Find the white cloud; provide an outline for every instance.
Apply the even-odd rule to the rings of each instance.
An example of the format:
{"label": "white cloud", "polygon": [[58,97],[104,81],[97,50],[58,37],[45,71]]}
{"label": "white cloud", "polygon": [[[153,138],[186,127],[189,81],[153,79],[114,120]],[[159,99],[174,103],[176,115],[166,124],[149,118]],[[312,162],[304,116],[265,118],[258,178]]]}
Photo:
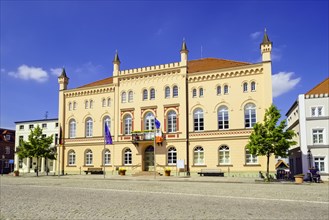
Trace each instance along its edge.
{"label": "white cloud", "polygon": [[251,39],[254,40],[259,38],[260,35],[261,37],[262,32],[258,31],[258,32],[251,33],[250,36]]}
{"label": "white cloud", "polygon": [[50,70],[51,74],[55,75],[56,76],[60,76],[62,72],[62,68],[51,68]]}
{"label": "white cloud", "polygon": [[100,65],[95,65],[91,62],[88,62],[84,64],[80,67],[75,70],[76,73],[83,73],[94,74],[99,73],[99,72],[102,68],[102,66]]}
{"label": "white cloud", "polygon": [[5,69],[3,68],[1,68],[1,73],[4,73],[5,71]]}
{"label": "white cloud", "polygon": [[49,77],[47,72],[42,69],[43,68],[37,67],[30,67],[26,65],[21,65],[17,70],[16,72],[9,72],[8,74],[13,77],[25,80],[34,80],[41,83],[47,81]]}
{"label": "white cloud", "polygon": [[300,81],[302,79],[299,77],[294,79],[291,77],[295,74],[292,72],[279,72],[279,73],[272,75],[272,87],[273,97],[277,97],[283,94],[288,92],[294,88]]}

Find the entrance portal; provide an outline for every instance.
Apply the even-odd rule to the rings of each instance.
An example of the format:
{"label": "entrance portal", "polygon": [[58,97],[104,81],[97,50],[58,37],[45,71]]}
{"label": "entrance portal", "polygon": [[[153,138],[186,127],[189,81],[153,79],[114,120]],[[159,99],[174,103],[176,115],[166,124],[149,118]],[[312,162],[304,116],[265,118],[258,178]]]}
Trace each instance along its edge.
{"label": "entrance portal", "polygon": [[146,171],[150,171],[154,170],[154,148],[153,146],[149,146],[145,149],[144,156],[144,170]]}

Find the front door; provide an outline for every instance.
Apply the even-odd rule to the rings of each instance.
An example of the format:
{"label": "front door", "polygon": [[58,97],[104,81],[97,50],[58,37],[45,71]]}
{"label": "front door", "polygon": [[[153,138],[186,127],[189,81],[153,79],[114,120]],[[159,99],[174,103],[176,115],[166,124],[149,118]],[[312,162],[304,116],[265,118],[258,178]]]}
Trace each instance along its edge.
{"label": "front door", "polygon": [[144,156],[144,169],[145,171],[149,171],[154,170],[154,148],[153,146],[149,146],[145,149]]}

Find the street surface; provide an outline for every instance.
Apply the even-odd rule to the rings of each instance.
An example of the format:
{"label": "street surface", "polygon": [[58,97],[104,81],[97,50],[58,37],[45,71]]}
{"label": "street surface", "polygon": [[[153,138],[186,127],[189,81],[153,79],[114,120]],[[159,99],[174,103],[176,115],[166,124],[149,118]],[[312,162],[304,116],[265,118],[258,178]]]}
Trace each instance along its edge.
{"label": "street surface", "polygon": [[128,177],[106,177],[105,179],[98,175],[80,175],[75,176],[42,176],[38,177],[30,176],[19,177],[3,176],[0,180],[1,204],[1,212],[0,219],[142,219],[308,219],[329,219],[329,183],[315,184],[306,183],[299,185],[291,183],[274,183],[268,184],[251,181],[228,181],[223,177],[196,177],[192,178],[164,177],[154,179],[150,177],[146,178]]}

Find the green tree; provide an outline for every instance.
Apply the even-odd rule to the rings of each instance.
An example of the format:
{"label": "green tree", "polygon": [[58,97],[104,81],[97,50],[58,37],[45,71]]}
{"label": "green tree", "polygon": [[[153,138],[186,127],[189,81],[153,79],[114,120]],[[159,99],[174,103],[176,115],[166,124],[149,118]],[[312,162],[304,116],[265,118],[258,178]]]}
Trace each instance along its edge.
{"label": "green tree", "polygon": [[282,120],[279,124],[278,122],[281,116],[279,111],[273,103],[265,112],[264,121],[254,124],[253,131],[249,138],[249,141],[247,145],[247,149],[249,149],[250,153],[259,156],[267,156],[267,167],[266,176],[269,180],[269,160],[271,155],[273,154],[277,156],[286,157],[288,156],[288,150],[291,146],[297,143],[291,139],[295,136],[294,130],[285,130],[286,125],[286,121]]}
{"label": "green tree", "polygon": [[38,173],[39,159],[43,157],[47,159],[56,159],[55,152],[55,148],[50,147],[50,146],[53,141],[53,135],[49,136],[50,137],[43,136],[42,131],[42,130],[38,125],[35,129],[31,129],[31,131],[28,137],[28,141],[24,141],[24,140],[20,141],[19,146],[16,153],[20,159],[32,157],[35,157],[37,160],[37,170],[36,174],[38,177]]}

